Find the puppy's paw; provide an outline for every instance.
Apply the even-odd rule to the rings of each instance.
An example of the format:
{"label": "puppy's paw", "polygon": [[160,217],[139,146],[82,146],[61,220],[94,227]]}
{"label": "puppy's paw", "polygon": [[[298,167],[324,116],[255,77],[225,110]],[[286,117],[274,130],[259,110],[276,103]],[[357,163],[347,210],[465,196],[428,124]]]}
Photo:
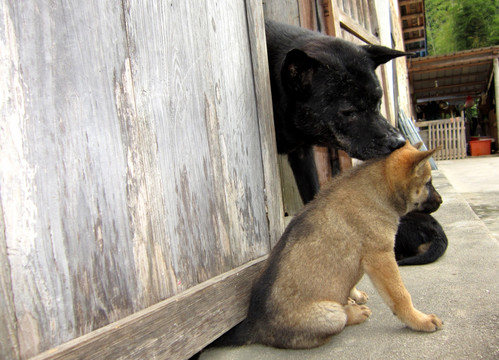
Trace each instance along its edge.
{"label": "puppy's paw", "polygon": [[360,307],[362,315],[365,319],[371,316],[372,312],[369,307],[368,307],[364,305],[360,305]]}
{"label": "puppy's paw", "polygon": [[350,298],[354,300],[357,304],[365,304],[368,300],[368,296],[366,292],[362,291],[359,290],[354,287],[351,291],[350,294]]}
{"label": "puppy's paw", "polygon": [[419,317],[418,321],[413,324],[409,326],[414,330],[428,332],[433,332],[442,328],[443,326],[443,321],[433,314],[428,315],[424,314],[421,314],[423,315]]}
{"label": "puppy's paw", "polygon": [[347,321],[346,325],[360,324],[366,320],[372,313],[370,309],[366,306],[353,303],[353,304],[349,302],[348,304],[344,306],[345,313],[347,314]]}

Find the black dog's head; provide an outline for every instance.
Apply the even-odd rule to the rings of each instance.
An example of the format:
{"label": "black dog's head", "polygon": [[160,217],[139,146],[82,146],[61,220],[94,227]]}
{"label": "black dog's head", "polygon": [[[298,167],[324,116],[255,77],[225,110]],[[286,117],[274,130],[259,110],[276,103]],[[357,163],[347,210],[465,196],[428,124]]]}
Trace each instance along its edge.
{"label": "black dog's head", "polygon": [[288,97],[296,104],[293,113],[293,125],[304,137],[309,144],[314,145],[334,146],[345,151],[351,156],[362,160],[384,156],[405,144],[405,139],[380,113],[382,89],[374,71],[380,65],[396,57],[408,54],[380,46],[358,46],[340,39],[325,36],[308,42],[299,49],[294,49],[288,52],[281,70],[282,85]]}

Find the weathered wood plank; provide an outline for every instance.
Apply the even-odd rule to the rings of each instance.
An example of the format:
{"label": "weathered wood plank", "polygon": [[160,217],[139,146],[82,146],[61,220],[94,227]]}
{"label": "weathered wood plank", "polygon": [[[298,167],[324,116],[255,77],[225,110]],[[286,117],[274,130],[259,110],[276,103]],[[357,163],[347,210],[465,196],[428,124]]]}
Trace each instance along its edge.
{"label": "weathered wood plank", "polygon": [[257,0],[246,0],[246,7],[248,26],[248,30],[251,48],[253,75],[259,127],[265,187],[265,203],[269,227],[270,244],[273,245],[278,241],[284,229],[284,216],[282,191],[279,172],[276,166],[277,160],[277,151],[273,115],[269,73],[267,57],[267,50],[265,38],[265,29],[262,3]]}
{"label": "weathered wood plank", "polygon": [[[370,25],[367,29],[370,33],[374,35],[379,36],[378,31],[379,33],[379,26],[378,15],[376,9],[376,0],[367,0],[366,3],[368,8],[368,12],[370,21]],[[398,1],[393,2],[391,6],[399,7],[398,6]],[[396,11],[398,14],[398,9]]]}
{"label": "weathered wood plank", "polygon": [[[1,2],[2,28],[10,27],[1,41],[10,52],[2,53],[2,75],[8,75],[2,98],[0,177],[5,246],[1,245],[7,266],[0,271],[5,320],[1,327],[2,355],[26,358],[115,321],[267,253],[282,231],[282,203],[275,163],[275,142],[272,123],[261,4],[256,1],[221,3],[155,2],[151,3],[99,1],[80,3]],[[211,330],[221,332],[232,324],[220,323]],[[9,300],[9,287],[16,302]],[[210,306],[219,307],[215,297]]]}
{"label": "weathered wood plank", "polygon": [[121,138],[124,147],[126,182],[126,200],[133,253],[134,271],[138,279],[140,291],[135,300],[140,305],[135,307],[141,309],[149,306],[177,292],[177,279],[173,267],[170,242],[166,240],[166,220],[167,216],[164,205],[163,184],[159,170],[158,148],[154,125],[149,118],[137,116],[137,110],[135,106],[135,97],[131,72],[130,59],[127,58],[120,73],[114,79],[116,106],[120,126]]}
{"label": "weathered wood plank", "polygon": [[139,290],[134,273],[133,250],[130,246],[126,208],[126,185],[123,180],[123,152],[119,142],[120,130],[117,124],[114,100],[113,78],[121,69],[126,50],[121,14],[121,4],[110,1],[100,1],[80,3],[42,3],[30,1],[9,2],[8,21],[13,23],[13,37],[9,46],[16,49],[19,83],[13,102],[16,116],[7,120],[11,138],[2,149],[2,157],[7,157],[8,166],[3,169],[1,182],[6,238],[18,324],[18,338],[21,356],[27,357],[134,312],[134,301]]}
{"label": "weathered wood plank", "polygon": [[[138,116],[152,119],[158,145],[159,166],[161,178],[165,179],[163,192],[165,211],[169,218],[167,231],[171,244],[179,291],[268,252],[268,227],[265,213],[263,176],[248,38],[244,3],[200,4],[205,16],[199,17],[199,9],[185,2],[144,4],[130,2],[127,6],[127,27]],[[141,41],[152,37],[155,41]],[[198,222],[192,227],[193,218]]]}
{"label": "weathered wood plank", "polygon": [[314,149],[314,157],[317,169],[319,183],[320,187],[324,186],[333,176],[333,170],[331,164],[332,159],[330,153],[329,148],[316,146]]}
{"label": "weathered wood plank", "polygon": [[[289,218],[284,222],[289,222],[291,217],[294,216],[297,211],[303,207],[303,203],[300,196],[295,180],[286,155],[279,155],[278,157],[279,171],[281,182],[284,215]],[[264,15],[265,19],[272,20],[292,25],[299,26],[301,21],[299,3],[297,0],[269,0],[264,2],[263,7]]]}
{"label": "weathered wood plank", "polygon": [[301,27],[302,27],[316,31],[318,31],[318,21],[316,3],[315,1],[298,1],[299,12],[300,18],[300,23]]}
{"label": "weathered wood plank", "polygon": [[266,257],[262,257],[198,285],[180,294],[114,323],[36,356],[31,360],[82,359],[166,359],[171,360],[188,358],[240,321],[245,317],[252,281],[262,269]]}
{"label": "weathered wood plank", "polygon": [[334,36],[340,37],[341,33],[341,26],[339,18],[339,12],[337,0],[323,0],[322,5],[325,20],[326,34]]}
{"label": "weathered wood plank", "polygon": [[[351,34],[356,37],[367,43],[374,44],[379,44],[379,39],[375,36],[369,31],[359,24],[346,13],[340,10],[339,11],[339,17],[342,28],[343,29]],[[341,37],[346,39],[345,34]]]}
{"label": "weathered wood plank", "polygon": [[[2,79],[0,86],[0,191],[5,189],[5,184],[12,166],[18,166],[16,154],[7,153],[7,149],[16,148],[19,133],[16,126],[22,117],[22,110],[18,104],[23,101],[21,86],[22,82],[19,72],[19,61],[14,30],[9,7],[5,0],[0,2],[0,75]],[[12,288],[11,270],[8,258],[4,211],[4,206],[10,210],[3,198],[11,200],[11,197],[7,194],[3,196],[0,192],[0,357],[7,360],[20,359],[19,346],[17,338],[17,326]]]}
{"label": "weathered wood plank", "polygon": [[[203,14],[186,2],[152,3],[97,1],[82,3],[35,4],[27,1],[17,2],[2,3],[2,22],[12,27],[5,41],[10,52],[2,63],[11,73],[3,91],[7,94],[8,116],[0,118],[2,152],[0,176],[8,263],[11,269],[20,356],[27,357],[112,322],[268,252],[270,239],[276,239],[280,231],[278,210],[267,220],[266,200],[271,212],[279,205],[279,196],[269,201],[265,199],[264,189],[274,193],[279,178],[272,178],[273,144],[264,112],[257,109],[256,101],[265,102],[265,73],[256,62],[262,51],[252,59],[250,41],[261,41],[263,25],[259,19],[259,35],[248,36],[248,9],[245,3],[201,4]],[[253,77],[258,69],[259,73],[259,95],[255,90]],[[259,139],[265,137],[266,150],[262,156]],[[269,236],[269,223],[274,234]]]}
{"label": "weathered wood plank", "polygon": [[19,347],[17,339],[17,325],[15,317],[15,310],[12,289],[10,266],[8,261],[5,237],[5,225],[4,227],[2,204],[0,195],[0,355],[3,360],[10,360],[19,359]]}
{"label": "weathered wood plank", "polygon": [[263,2],[263,7],[265,19],[269,19],[293,25],[300,26],[300,18],[298,0],[267,0]]}
{"label": "weathered wood plank", "polygon": [[[147,123],[154,138],[158,175],[161,180],[161,188],[155,189],[153,196],[160,198],[159,211],[164,222],[164,232],[159,231],[154,242],[162,258],[171,263],[170,271],[175,279],[175,292],[183,291],[196,284],[208,279],[210,273],[230,268],[227,262],[220,258],[220,248],[217,244],[217,211],[220,203],[212,191],[214,185],[208,131],[204,118],[205,108],[204,92],[208,91],[203,84],[203,73],[208,71],[206,58],[200,54],[206,51],[207,27],[205,18],[201,16],[194,23],[191,5],[185,2],[153,2],[148,3],[127,1],[125,5],[125,19],[137,118]],[[141,258],[147,266],[154,266],[146,250]],[[221,209],[221,216],[227,215]],[[197,225],[191,223],[196,218]]]}
{"label": "weathered wood plank", "polygon": [[[270,170],[270,162],[275,164],[275,140],[268,124],[259,121],[272,121],[271,112],[267,113],[270,99],[263,100],[263,96],[270,97],[269,85],[262,81],[268,81],[268,76],[258,79],[261,64],[265,62],[265,54],[258,50],[257,42],[265,39],[261,36],[256,40],[256,26],[260,26],[259,33],[263,36],[263,14],[260,9],[258,24],[251,12],[257,3],[249,4],[245,2],[215,3],[207,2],[206,14],[208,21],[214,24],[209,31],[210,38],[211,76],[206,78],[206,86],[215,84],[215,96],[213,96],[218,121],[219,141],[221,150],[226,201],[225,206],[229,215],[232,265],[237,266],[262,255],[267,254],[270,248],[269,237],[269,225],[266,209],[266,196],[267,186],[271,186],[271,191],[278,183],[278,178],[271,179],[265,172]],[[272,216],[280,216],[279,211]],[[267,156],[265,165],[263,156]]]}
{"label": "weathered wood plank", "polygon": [[290,217],[285,221],[287,222],[291,220],[289,219],[293,216],[303,207],[303,203],[300,196],[291,167],[290,166],[286,155],[280,155],[278,159],[282,191],[284,214],[285,217]]}

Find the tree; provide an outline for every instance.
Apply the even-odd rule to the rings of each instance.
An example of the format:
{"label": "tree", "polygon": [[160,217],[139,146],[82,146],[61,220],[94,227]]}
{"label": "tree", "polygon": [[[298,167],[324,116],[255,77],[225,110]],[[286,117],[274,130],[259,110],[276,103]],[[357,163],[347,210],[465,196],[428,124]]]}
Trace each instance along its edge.
{"label": "tree", "polygon": [[453,52],[475,48],[495,45],[499,45],[499,13],[498,0],[425,0],[427,32],[427,45],[429,54],[434,55],[445,54]]}
{"label": "tree", "polygon": [[454,23],[453,25],[457,50],[463,50],[484,47],[494,45],[491,40],[490,37],[494,23],[497,23],[497,0],[460,0],[454,7]]}
{"label": "tree", "polygon": [[445,54],[456,51],[452,30],[453,26],[453,17],[449,16],[454,1],[442,0],[425,0],[427,46],[429,55]]}

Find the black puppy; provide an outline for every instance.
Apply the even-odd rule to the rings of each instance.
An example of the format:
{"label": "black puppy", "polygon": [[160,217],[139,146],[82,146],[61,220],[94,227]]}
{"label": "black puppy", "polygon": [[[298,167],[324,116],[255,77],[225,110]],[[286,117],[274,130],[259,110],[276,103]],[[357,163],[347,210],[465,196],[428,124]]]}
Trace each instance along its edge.
{"label": "black puppy", "polygon": [[420,265],[433,262],[443,255],[446,250],[448,244],[448,240],[442,227],[430,214],[438,209],[442,202],[442,198],[430,181],[427,185],[430,193],[428,201],[422,204],[420,208],[402,217],[399,226],[396,236],[394,249],[397,262],[399,266],[406,265]]}
{"label": "black puppy", "polygon": [[315,163],[312,149],[313,145],[329,146],[346,151],[350,156],[363,160],[387,155],[405,144],[404,138],[380,113],[382,90],[374,70],[380,65],[396,57],[407,55],[406,53],[375,45],[359,46],[346,41],[297,27],[266,21],[266,35],[278,153],[287,154],[302,199],[305,204],[313,199],[319,188]]}

